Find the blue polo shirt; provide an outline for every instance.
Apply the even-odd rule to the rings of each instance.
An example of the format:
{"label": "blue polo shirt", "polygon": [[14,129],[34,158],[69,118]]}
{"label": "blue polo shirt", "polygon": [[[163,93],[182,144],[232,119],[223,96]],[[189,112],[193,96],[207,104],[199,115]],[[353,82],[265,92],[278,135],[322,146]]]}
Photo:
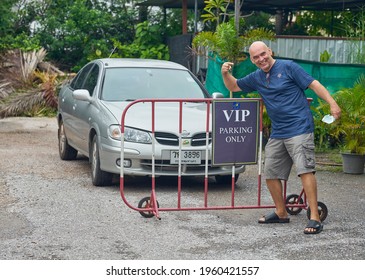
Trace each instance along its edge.
{"label": "blue polo shirt", "polygon": [[271,138],[288,138],[303,134],[314,132],[314,122],[307,99],[304,92],[314,80],[304,69],[294,62],[289,60],[276,60],[270,71],[266,73],[260,69],[242,78],[237,80],[237,85],[246,93],[257,91],[263,99],[268,114],[271,120]]}

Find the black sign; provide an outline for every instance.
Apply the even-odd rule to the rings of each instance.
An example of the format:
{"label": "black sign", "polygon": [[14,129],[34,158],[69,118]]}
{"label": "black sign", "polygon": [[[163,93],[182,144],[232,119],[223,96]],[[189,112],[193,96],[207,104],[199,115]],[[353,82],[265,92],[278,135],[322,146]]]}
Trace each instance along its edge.
{"label": "black sign", "polygon": [[259,132],[259,108],[260,102],[256,99],[243,98],[241,99],[218,99],[213,101],[213,144],[212,165],[247,164],[257,164]]}

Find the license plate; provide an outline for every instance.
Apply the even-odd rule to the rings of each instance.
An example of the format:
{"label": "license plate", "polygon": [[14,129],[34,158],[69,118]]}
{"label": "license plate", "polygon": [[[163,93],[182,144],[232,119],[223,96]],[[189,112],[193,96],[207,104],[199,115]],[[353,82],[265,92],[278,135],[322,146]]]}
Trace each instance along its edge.
{"label": "license plate", "polygon": [[[181,163],[184,164],[200,164],[201,162],[201,151],[191,151],[186,150],[182,151]],[[179,151],[171,151],[170,154],[170,164],[178,164],[179,162]]]}

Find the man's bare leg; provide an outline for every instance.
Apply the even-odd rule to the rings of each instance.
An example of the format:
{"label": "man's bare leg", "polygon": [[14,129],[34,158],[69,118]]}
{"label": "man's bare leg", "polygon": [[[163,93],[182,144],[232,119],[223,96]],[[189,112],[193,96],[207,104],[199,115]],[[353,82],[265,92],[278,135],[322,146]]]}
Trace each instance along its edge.
{"label": "man's bare leg", "polygon": [[[314,174],[312,173],[307,173],[305,174],[301,174],[301,179],[302,183],[308,202],[310,209],[311,214],[310,218],[311,220],[315,220],[320,222],[319,212],[318,212],[317,191],[317,182]],[[308,232],[315,231],[315,229],[309,228],[304,229]]]}
{"label": "man's bare leg", "polygon": [[[282,184],[280,180],[276,179],[267,179],[266,182],[276,208],[276,213],[279,217],[280,218],[287,218],[288,214],[286,210],[285,203],[285,201],[283,197],[282,188]],[[260,221],[264,221],[266,217],[263,217],[258,220]]]}

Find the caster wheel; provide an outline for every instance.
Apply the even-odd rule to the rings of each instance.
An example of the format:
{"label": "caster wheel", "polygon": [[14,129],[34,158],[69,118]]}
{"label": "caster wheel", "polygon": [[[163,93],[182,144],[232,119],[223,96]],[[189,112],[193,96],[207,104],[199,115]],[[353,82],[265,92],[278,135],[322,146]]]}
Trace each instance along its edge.
{"label": "caster wheel", "polygon": [[[290,194],[292,195],[287,196],[286,200],[286,204],[303,204],[303,200],[301,197],[299,200],[299,195],[295,194]],[[298,207],[286,207],[287,212],[292,215],[296,215],[300,213],[303,209],[304,208]]]}
{"label": "caster wheel", "polygon": [[[318,208],[320,219],[322,222],[326,219],[328,214],[328,210],[327,206],[323,203],[319,201],[318,202]],[[310,219],[311,213],[310,209],[308,206],[307,215],[308,219]]]}
{"label": "caster wheel", "polygon": [[[144,197],[144,198],[140,200],[138,204],[138,208],[151,208],[152,206],[151,198],[149,197]],[[151,211],[141,211],[139,212],[143,217],[148,218],[150,218],[154,216],[154,213]],[[159,208],[159,204],[157,200],[156,199],[157,207],[158,208]]]}

